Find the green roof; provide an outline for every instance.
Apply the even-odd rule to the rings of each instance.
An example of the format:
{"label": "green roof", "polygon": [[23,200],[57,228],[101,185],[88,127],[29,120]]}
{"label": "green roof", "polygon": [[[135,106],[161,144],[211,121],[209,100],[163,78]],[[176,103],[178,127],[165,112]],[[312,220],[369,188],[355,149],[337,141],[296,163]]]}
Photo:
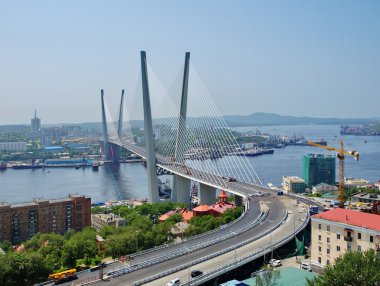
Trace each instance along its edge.
{"label": "green roof", "polygon": [[[311,272],[310,272],[292,267],[288,267],[280,269],[280,278],[276,281],[275,286],[305,286],[306,284],[306,278],[312,278],[318,274]],[[242,281],[245,283],[251,286],[256,286],[256,278],[249,278],[249,279]]]}

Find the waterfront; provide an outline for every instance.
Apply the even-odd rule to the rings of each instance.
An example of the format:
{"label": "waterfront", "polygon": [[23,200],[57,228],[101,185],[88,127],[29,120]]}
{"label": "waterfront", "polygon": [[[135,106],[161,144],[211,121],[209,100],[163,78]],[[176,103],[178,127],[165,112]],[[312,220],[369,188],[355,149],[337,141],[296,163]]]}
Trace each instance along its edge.
{"label": "waterfront", "polygon": [[[146,170],[141,163],[126,163],[119,166],[101,166],[98,171],[94,171],[90,168],[55,168],[31,170],[12,170],[0,171],[0,202],[7,202],[11,203],[31,201],[35,198],[41,197],[50,199],[66,197],[69,193],[78,193],[90,196],[93,202],[117,199],[124,199],[143,198],[147,197],[147,189]],[[302,177],[302,156],[307,153],[324,153],[333,154],[335,153],[308,146],[288,146],[284,148],[276,149],[274,154],[248,158],[262,181],[266,184],[270,182],[276,185],[280,185],[283,175],[294,175]],[[364,178],[373,182],[380,179],[380,154],[379,150],[380,136],[346,136],[341,137],[345,140],[348,149],[360,151],[360,158],[358,162],[347,156],[345,176]],[[294,136],[303,136],[307,139],[317,140],[325,138],[330,146],[339,147],[339,125],[296,125],[294,126],[277,126],[259,127],[260,131],[265,133]],[[256,130],[256,126],[235,128],[239,131]]]}

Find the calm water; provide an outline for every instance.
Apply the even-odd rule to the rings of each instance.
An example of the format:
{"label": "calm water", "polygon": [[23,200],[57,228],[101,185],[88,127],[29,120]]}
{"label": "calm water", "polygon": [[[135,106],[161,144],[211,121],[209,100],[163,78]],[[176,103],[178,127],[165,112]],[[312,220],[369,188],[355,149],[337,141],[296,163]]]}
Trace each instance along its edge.
{"label": "calm water", "polygon": [[[118,167],[102,166],[96,173],[90,168],[83,169],[67,168],[52,168],[45,170],[15,170],[9,169],[0,173],[0,202],[26,202],[38,197],[49,198],[62,198],[71,193],[85,194],[91,197],[93,202],[98,201],[105,201],[113,199],[147,198],[147,185],[146,170],[141,163],[132,163],[130,164],[122,164]],[[279,186],[283,175],[290,175],[302,176],[302,159],[304,154],[314,152],[333,154],[335,153],[309,146],[289,146],[281,149],[275,149],[274,155],[267,155],[248,158],[250,162],[264,183],[272,183]],[[344,162],[346,167],[345,176],[364,178],[373,182],[380,179],[380,137],[344,136],[347,149],[360,151],[360,158],[358,163],[348,156]],[[329,145],[338,147],[340,138],[339,131],[339,126],[301,125],[297,126],[275,126],[258,128],[261,132],[272,134],[303,136],[308,139],[315,140],[326,139]],[[240,131],[256,130],[257,127],[235,128]]]}

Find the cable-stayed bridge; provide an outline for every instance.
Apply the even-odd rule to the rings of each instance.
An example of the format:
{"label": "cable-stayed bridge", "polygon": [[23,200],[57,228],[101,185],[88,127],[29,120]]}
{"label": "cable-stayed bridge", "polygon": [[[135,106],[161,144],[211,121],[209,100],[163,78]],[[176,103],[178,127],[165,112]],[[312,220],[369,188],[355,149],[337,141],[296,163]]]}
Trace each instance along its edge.
{"label": "cable-stayed bridge", "polygon": [[[229,182],[236,179],[247,184],[244,189],[250,189],[250,193],[259,189],[265,189],[250,162],[246,159],[242,150],[212,100],[206,93],[198,76],[194,70],[190,68],[190,53],[186,53],[181,85],[181,97],[179,109],[177,108],[164,88],[159,84],[152,71],[153,85],[149,85],[151,78],[148,79],[148,68],[145,52],[141,52],[141,89],[143,101],[144,127],[142,142],[137,142],[132,126],[123,130],[124,100],[124,89],[122,93],[117,124],[115,124],[111,117],[106,104],[103,89],[101,93],[103,130],[104,134],[104,151],[105,159],[115,162],[119,161],[120,147],[125,148],[145,159],[147,163],[149,194],[149,201],[154,202],[160,202],[157,175],[170,173],[174,175],[173,184],[172,201],[189,202],[190,194],[191,180],[200,182],[200,197],[201,203],[213,203],[215,199],[215,189],[223,189],[236,195],[236,203],[241,205],[241,198],[248,194]],[[154,129],[153,122],[151,101],[153,97],[164,98],[167,115],[159,119]]]}
{"label": "cable-stayed bridge", "polygon": [[[310,204],[307,200],[288,196],[277,197],[274,192],[263,185],[254,169],[235,140],[232,132],[226,125],[216,106],[207,93],[199,77],[190,65],[190,53],[186,53],[184,69],[180,76],[180,89],[173,95],[182,94],[177,108],[147,63],[145,52],[141,52],[141,87],[136,94],[143,99],[142,106],[144,122],[144,128],[131,126],[131,120],[123,120],[128,113],[124,111],[124,90],[122,93],[117,123],[113,121],[105,101],[104,91],[101,92],[102,114],[104,137],[104,156],[107,161],[117,162],[120,158],[120,148],[125,148],[145,159],[147,164],[149,198],[150,202],[160,202],[157,176],[164,174],[173,174],[174,179],[171,200],[189,203],[190,197],[191,181],[199,182],[200,204],[211,204],[215,202],[216,189],[223,189],[235,195],[235,204],[244,206],[244,213],[241,219],[220,229],[180,243],[133,254],[133,263],[112,271],[113,277],[107,285],[164,285],[172,278],[179,277],[187,285],[200,285],[222,274],[271,252],[289,241],[306,226],[309,220],[307,209],[297,204],[300,200]],[[203,270],[204,274],[196,279],[189,279],[190,268]],[[129,122],[130,126],[123,129],[123,122]],[[161,97],[163,101],[150,105]],[[160,116],[157,110],[167,112]],[[255,197],[260,193],[268,195]],[[139,109],[133,105],[132,110]]]}

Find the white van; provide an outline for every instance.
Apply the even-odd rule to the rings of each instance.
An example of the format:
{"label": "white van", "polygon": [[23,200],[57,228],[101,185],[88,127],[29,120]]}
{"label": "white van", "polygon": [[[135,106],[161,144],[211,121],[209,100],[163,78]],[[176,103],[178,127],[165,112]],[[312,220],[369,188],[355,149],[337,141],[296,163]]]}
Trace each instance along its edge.
{"label": "white van", "polygon": [[181,282],[179,278],[176,278],[172,280],[168,283],[167,284],[166,286],[177,286],[181,285]]}
{"label": "white van", "polygon": [[310,272],[312,271],[311,266],[310,264],[306,263],[302,263],[301,265],[301,269],[306,270]]}

